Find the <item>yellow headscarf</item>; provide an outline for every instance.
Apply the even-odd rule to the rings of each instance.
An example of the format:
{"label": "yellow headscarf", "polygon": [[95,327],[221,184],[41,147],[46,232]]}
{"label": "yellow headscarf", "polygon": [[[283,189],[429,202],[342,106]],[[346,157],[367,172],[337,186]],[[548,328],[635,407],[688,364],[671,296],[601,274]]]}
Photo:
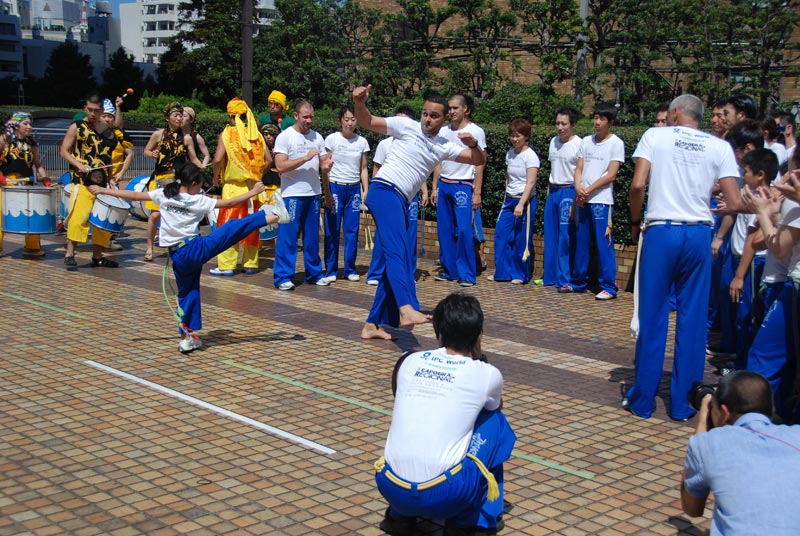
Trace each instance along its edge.
{"label": "yellow headscarf", "polygon": [[[235,97],[227,104],[227,113],[231,116],[235,116],[235,125],[241,145],[246,150],[250,150],[252,141],[258,140],[261,136],[258,129],[255,117],[245,101]],[[245,114],[247,119],[247,124],[245,125],[240,116]]]}

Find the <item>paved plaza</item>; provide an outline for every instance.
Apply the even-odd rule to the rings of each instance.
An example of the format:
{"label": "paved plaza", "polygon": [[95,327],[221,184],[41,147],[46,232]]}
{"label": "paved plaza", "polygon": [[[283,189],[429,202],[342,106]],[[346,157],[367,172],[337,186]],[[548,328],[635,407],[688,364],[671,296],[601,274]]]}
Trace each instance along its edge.
{"label": "paved plaza", "polygon": [[[117,269],[90,268],[91,248],[77,249],[78,271],[64,269],[64,235],[43,236],[44,259],[22,260],[22,236],[6,234],[1,262],[0,303],[3,315],[0,397],[0,535],[349,535],[377,535],[386,504],[375,487],[373,463],[382,453],[392,407],[390,376],[397,357],[405,350],[436,347],[431,325],[397,331],[397,341],[363,341],[358,337],[376,289],[363,281],[369,253],[359,252],[360,283],[340,280],[328,287],[302,284],[293,292],[279,292],[272,286],[272,248],[262,248],[262,272],[228,278],[203,277],[204,348],[186,356],[178,352],[177,326],[164,299],[175,300],[169,286],[161,290],[166,254],[160,249],[154,263],[144,263],[144,223],[129,218]],[[591,294],[559,294],[552,288],[493,283],[480,276],[478,285],[465,291],[479,298],[487,319],[482,349],[505,376],[504,410],[519,439],[505,470],[506,510],[502,535],[558,535],[703,534],[709,527],[710,509],[702,519],[688,518],[681,510],[678,487],[685,449],[695,422],[675,423],[666,416],[662,398],[653,419],[641,420],[619,409],[620,382],[632,382],[633,341],[629,328],[633,295],[624,292],[614,301],[596,302]],[[435,264],[426,258],[418,263],[418,294],[424,309],[432,309],[440,299],[459,288],[455,282],[434,282]],[[441,526],[434,520],[420,524],[420,534],[441,535]]]}

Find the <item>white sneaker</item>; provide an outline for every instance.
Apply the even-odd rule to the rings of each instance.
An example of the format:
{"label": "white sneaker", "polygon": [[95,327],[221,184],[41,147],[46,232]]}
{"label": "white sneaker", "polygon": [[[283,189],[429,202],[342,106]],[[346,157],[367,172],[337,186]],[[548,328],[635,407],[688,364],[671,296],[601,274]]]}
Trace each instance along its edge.
{"label": "white sneaker", "polygon": [[294,283],[290,281],[285,281],[287,282],[281,283],[278,287],[278,289],[282,291],[289,291],[294,289],[295,287]]}
{"label": "white sneaker", "polygon": [[614,299],[616,298],[616,296],[604,290],[595,295],[595,299],[598,300],[602,300],[602,301]]}
{"label": "white sneaker", "polygon": [[327,277],[322,277],[317,280],[315,284],[318,286],[327,286],[331,284],[332,282],[336,280],[335,276],[331,276]]}
{"label": "white sneaker", "polygon": [[192,337],[188,336],[186,338],[182,339],[179,344],[179,351],[184,354],[187,354],[195,350]]}
{"label": "white sneaker", "polygon": [[379,281],[375,279],[369,279],[371,280],[367,280],[366,283],[367,285],[376,286],[379,284]]}
{"label": "white sneaker", "polygon": [[212,268],[209,272],[211,275],[216,276],[230,277],[234,275],[234,271],[232,270],[222,270],[218,268]]}
{"label": "white sneaker", "polygon": [[283,199],[280,193],[280,190],[276,190],[270,199],[272,203],[273,207],[271,211],[274,215],[278,216],[279,220],[278,223],[283,224],[287,223],[291,221],[291,216],[288,211],[286,207]]}
{"label": "white sneaker", "polygon": [[360,280],[360,276],[357,274],[351,274],[347,276],[348,281],[355,282],[361,281]]}

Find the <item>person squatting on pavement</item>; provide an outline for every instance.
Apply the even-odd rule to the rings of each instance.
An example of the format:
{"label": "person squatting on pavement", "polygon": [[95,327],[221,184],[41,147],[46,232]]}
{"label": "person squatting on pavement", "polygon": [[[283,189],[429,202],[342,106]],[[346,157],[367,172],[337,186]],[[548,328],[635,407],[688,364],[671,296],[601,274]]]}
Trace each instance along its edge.
{"label": "person squatting on pavement", "polygon": [[694,95],[682,95],[673,100],[668,111],[669,128],[652,127],[645,132],[633,155],[636,165],[630,192],[630,215],[632,240],[639,241],[645,189],[649,183],[648,212],[640,246],[638,309],[639,329],[635,353],[635,384],[623,394],[622,407],[639,417],[650,418],[655,408],[655,398],[662,375],[669,318],[669,296],[674,283],[677,300],[677,313],[669,415],[675,420],[687,420],[695,413],[685,398],[693,383],[702,380],[705,363],[706,323],[711,270],[711,227],[713,222],[709,204],[712,188],[718,182],[730,211],[739,211],[741,206],[737,179],[739,172],[733,150],[728,143],[698,129],[703,113],[703,103]]}
{"label": "person squatting on pavement", "polygon": [[353,90],[355,113],[359,126],[377,133],[394,137],[392,149],[380,171],[380,176],[372,180],[366,203],[373,216],[376,226],[376,240],[380,242],[386,268],[377,287],[374,302],[361,333],[362,338],[391,339],[391,335],[381,328],[381,324],[406,327],[430,321],[430,316],[419,311],[414,274],[410,253],[409,237],[407,232],[409,204],[436,165],[446,159],[477,165],[485,164],[485,155],[472,135],[463,132],[458,136],[467,148],[460,147],[437,134],[446,120],[447,100],[438,95],[429,95],[424,102],[420,122],[404,117],[374,117],[365,106],[371,89],[369,84]]}
{"label": "person squatting on pavement", "polygon": [[510,456],[517,437],[501,411],[503,378],[499,370],[487,362],[480,351],[484,317],[477,298],[454,292],[439,302],[433,313],[433,326],[439,349],[404,354],[395,366],[392,384],[395,399],[391,423],[383,456],[375,463],[377,487],[389,504],[381,528],[395,536],[414,535],[415,517],[445,520],[445,536],[495,534],[503,511],[503,464]]}

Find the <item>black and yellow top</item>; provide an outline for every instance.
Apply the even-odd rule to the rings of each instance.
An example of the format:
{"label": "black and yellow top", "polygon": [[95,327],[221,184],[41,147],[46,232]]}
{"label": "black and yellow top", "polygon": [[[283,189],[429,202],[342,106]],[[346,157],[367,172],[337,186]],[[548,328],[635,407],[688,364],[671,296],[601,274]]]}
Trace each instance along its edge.
{"label": "black and yellow top", "polygon": [[0,171],[4,176],[13,177],[30,177],[34,175],[34,158],[33,147],[37,147],[37,142],[30,136],[24,139],[18,139],[6,146],[0,155]]}
{"label": "black and yellow top", "polygon": [[[76,138],[71,151],[72,156],[78,160],[85,163],[93,168],[100,168],[107,180],[110,169],[106,167],[112,165],[112,154],[118,142],[113,132],[105,131],[102,136],[86,120],[75,121],[77,127]],[[70,164],[70,170],[74,184],[83,181],[85,174]]]}
{"label": "black and yellow top", "polygon": [[162,135],[159,145],[159,153],[155,168],[155,174],[158,175],[174,173],[176,169],[185,163],[188,158],[188,153],[184,141],[184,133],[180,129],[175,131],[164,129]]}

